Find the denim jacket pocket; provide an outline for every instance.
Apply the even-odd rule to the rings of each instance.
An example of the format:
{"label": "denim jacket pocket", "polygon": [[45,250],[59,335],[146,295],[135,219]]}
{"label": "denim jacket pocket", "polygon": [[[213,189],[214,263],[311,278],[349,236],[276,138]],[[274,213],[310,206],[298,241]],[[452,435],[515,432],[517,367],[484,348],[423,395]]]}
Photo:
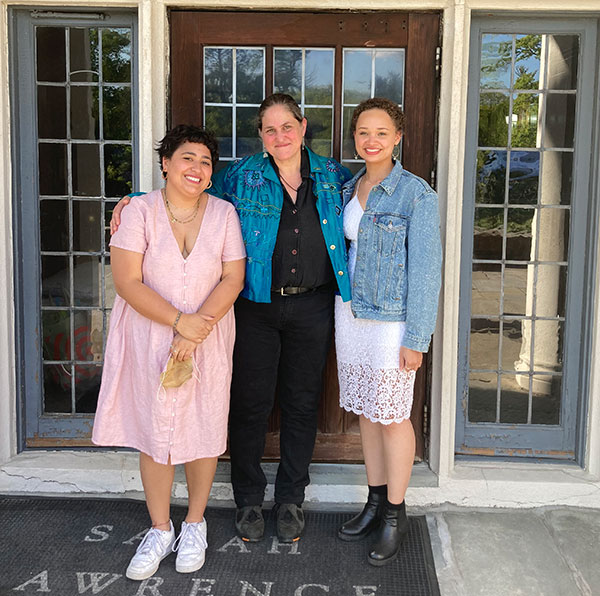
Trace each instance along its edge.
{"label": "denim jacket pocket", "polygon": [[377,261],[372,265],[377,273],[377,277],[374,289],[376,297],[375,303],[381,305],[384,309],[403,310],[407,288],[406,269],[406,259],[407,253],[406,244],[409,218],[398,214],[383,213],[375,215],[373,219],[373,253]]}

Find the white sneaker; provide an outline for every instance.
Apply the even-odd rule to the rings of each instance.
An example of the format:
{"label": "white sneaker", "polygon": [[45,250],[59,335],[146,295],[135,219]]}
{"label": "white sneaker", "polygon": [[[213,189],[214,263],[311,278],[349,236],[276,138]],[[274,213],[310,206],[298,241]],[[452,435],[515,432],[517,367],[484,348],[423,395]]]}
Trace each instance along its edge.
{"label": "white sneaker", "polygon": [[154,528],[151,528],[145,535],[138,547],[135,554],[131,560],[126,571],[126,577],[133,580],[143,580],[152,576],[157,570],[162,560],[170,554],[173,545],[175,541],[175,534],[172,522],[170,520],[170,530],[166,531]]}
{"label": "white sneaker", "polygon": [[203,565],[205,561],[205,551],[207,547],[207,526],[205,518],[202,522],[190,523],[182,522],[182,531],[173,545],[172,550],[177,551],[176,566],[176,571],[182,573],[191,573],[200,569]]}

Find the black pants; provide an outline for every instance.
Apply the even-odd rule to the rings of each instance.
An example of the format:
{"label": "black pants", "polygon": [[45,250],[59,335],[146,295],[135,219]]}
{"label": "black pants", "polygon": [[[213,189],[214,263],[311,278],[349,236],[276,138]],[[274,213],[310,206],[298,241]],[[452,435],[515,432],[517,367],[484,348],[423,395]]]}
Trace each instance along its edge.
{"label": "black pants", "polygon": [[235,304],[236,326],[236,341],[234,350],[229,433],[232,484],[237,507],[262,504],[267,481],[260,465],[264,450],[268,419],[274,403],[276,386],[281,413],[280,438],[281,457],[275,484],[275,502],[301,504],[304,499],[304,489],[309,483],[308,469],[312,456],[316,436],[318,407],[322,388],[322,377],[331,339],[333,322],[333,293],[329,290],[292,296],[272,295],[272,302],[268,304],[252,302],[240,297]]}

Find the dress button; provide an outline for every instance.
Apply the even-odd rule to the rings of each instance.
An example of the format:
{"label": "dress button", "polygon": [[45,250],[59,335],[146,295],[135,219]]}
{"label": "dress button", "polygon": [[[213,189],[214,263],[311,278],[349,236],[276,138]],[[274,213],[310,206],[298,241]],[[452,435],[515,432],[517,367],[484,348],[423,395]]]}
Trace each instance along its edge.
{"label": "dress button", "polygon": [[185,272],[184,271],[183,276],[186,276],[187,274],[187,272]]}
{"label": "dress button", "polygon": [[175,415],[174,411],[172,414],[172,417],[176,416]]}
{"label": "dress button", "polygon": [[294,255],[296,255],[298,251],[296,249],[292,249],[291,253]]}
{"label": "dress button", "polygon": [[336,247],[333,243],[331,246],[330,244],[330,249],[333,250],[335,250]]}
{"label": "dress button", "polygon": [[169,430],[174,431],[174,428],[173,427]]}
{"label": "dress button", "polygon": [[183,289],[187,289],[187,285],[185,285],[184,284]]}
{"label": "dress button", "polygon": [[173,400],[173,403],[177,402],[176,401],[175,397]]}
{"label": "dress button", "polygon": [[341,276],[343,276],[344,272],[340,270],[339,272],[338,270],[338,275]]}
{"label": "dress button", "polygon": [[291,271],[291,273],[296,273],[296,268],[292,268]]}
{"label": "dress button", "polygon": [[183,304],[187,304],[187,301],[185,300],[184,299]]}
{"label": "dress button", "polygon": [[327,224],[328,222],[328,220],[327,219],[323,219],[322,222],[323,224]]}

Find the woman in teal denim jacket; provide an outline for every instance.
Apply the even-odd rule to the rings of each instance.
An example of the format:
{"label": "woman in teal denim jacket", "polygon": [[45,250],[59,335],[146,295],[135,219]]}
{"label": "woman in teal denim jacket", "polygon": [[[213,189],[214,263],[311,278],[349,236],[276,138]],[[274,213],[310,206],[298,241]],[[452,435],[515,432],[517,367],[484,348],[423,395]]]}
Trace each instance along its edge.
{"label": "woman in teal denim jacket", "polygon": [[[211,193],[232,203],[235,207],[240,218],[247,255],[245,286],[240,296],[261,304],[271,302],[271,285],[272,261],[283,202],[283,187],[266,152],[246,157],[217,173],[213,178]],[[350,284],[347,273],[347,258],[342,225],[342,209],[341,186],[351,175],[350,171],[333,159],[321,156],[305,148],[308,157],[313,190],[316,197],[316,207],[319,214],[321,228],[335,275],[338,291],[345,301],[350,299]]]}
{"label": "woman in teal denim jacket", "polygon": [[397,104],[385,99],[373,98],[358,105],[352,117],[351,127],[357,152],[367,166],[343,187],[344,231],[350,242],[348,267],[352,288],[352,300],[350,305],[336,299],[335,319],[337,356],[341,406],[359,415],[361,438],[369,488],[368,500],[361,513],[342,525],[337,533],[345,541],[361,540],[375,530],[376,538],[366,560],[374,566],[385,565],[396,557],[408,529],[404,498],[409,481],[415,452],[415,436],[410,419],[415,375],[428,348],[435,325],[441,277],[441,247],[437,195],[423,180],[405,170],[395,157],[402,134],[404,116]]}

